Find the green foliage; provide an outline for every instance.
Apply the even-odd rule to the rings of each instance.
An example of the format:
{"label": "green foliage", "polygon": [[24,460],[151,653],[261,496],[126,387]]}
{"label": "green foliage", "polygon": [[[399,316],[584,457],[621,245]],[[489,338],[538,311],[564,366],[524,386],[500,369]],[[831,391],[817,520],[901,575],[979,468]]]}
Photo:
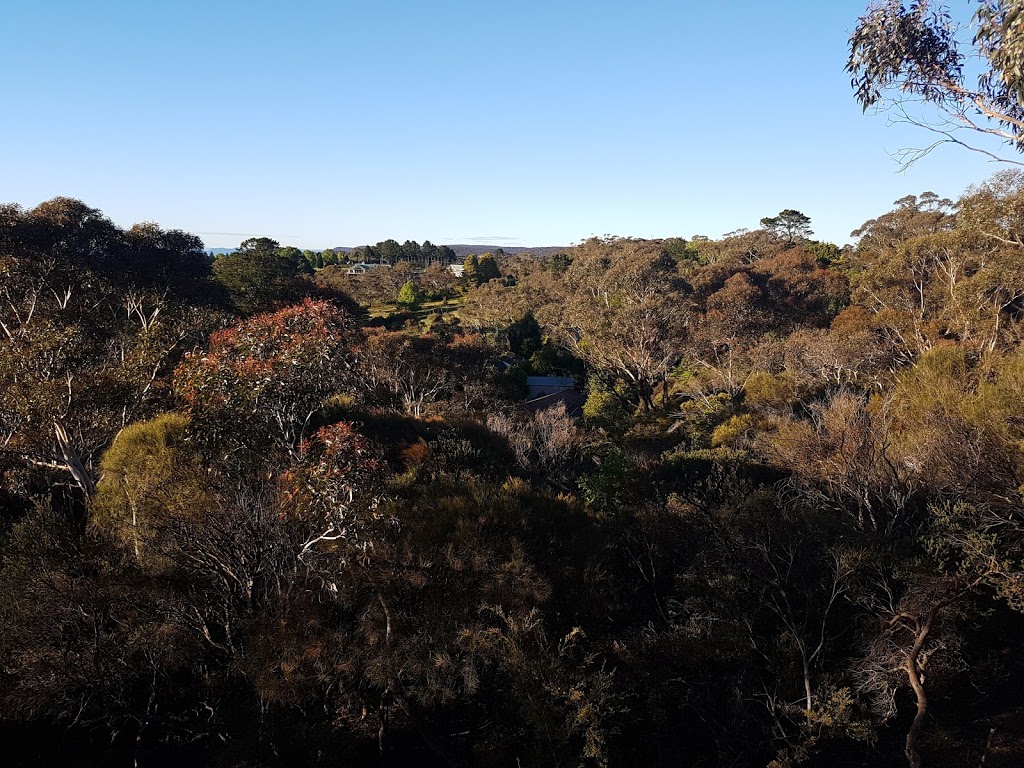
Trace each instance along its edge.
{"label": "green foliage", "polygon": [[512,354],[529,356],[540,350],[543,340],[540,326],[532,312],[528,312],[510,326],[504,331]]}
{"label": "green foliage", "polygon": [[777,757],[768,763],[768,768],[791,768],[808,763],[820,748],[830,740],[845,739],[870,743],[877,739],[877,733],[871,722],[858,711],[856,698],[852,689],[844,687],[830,690],[807,715],[806,736],[800,743],[784,748]]}
{"label": "green foliage", "polygon": [[501,273],[496,260],[492,254],[487,253],[481,256],[478,261],[474,274],[474,276],[478,284],[482,284],[501,277]]}
{"label": "green foliage", "polygon": [[464,268],[464,277],[470,281],[475,283],[477,276],[477,272],[479,265],[479,260],[478,256],[474,254],[469,254],[464,260],[463,266]]}
{"label": "green foliage", "polygon": [[400,290],[395,303],[406,310],[417,310],[423,299],[423,295],[417,286],[414,281],[407,281]]}
{"label": "green foliage", "polygon": [[628,415],[627,410],[623,408],[621,398],[603,388],[594,381],[591,381],[588,391],[588,395],[583,407],[583,415],[588,421],[600,426],[609,427],[624,420]]}
{"label": "green foliage", "polygon": [[296,274],[313,274],[313,266],[301,250],[292,246],[287,246],[278,249],[277,254],[279,258],[292,264]]}
{"label": "green foliage", "polygon": [[813,233],[810,227],[811,219],[799,211],[792,209],[785,209],[774,217],[765,217],[760,220],[761,226],[771,231],[778,237],[791,244],[798,240],[808,239]]}
{"label": "green foliage", "polygon": [[629,507],[629,498],[634,489],[635,477],[635,467],[620,449],[613,446],[602,454],[596,471],[579,479],[579,486],[581,495],[587,506],[605,514],[616,514]]}
{"label": "green foliage", "polygon": [[391,238],[382,242],[377,243],[373,250],[376,256],[382,263],[395,264],[402,258],[403,254],[402,246],[396,241]]}
{"label": "green foliage", "polygon": [[820,262],[827,266],[831,266],[835,262],[839,260],[841,256],[841,250],[836,244],[829,242],[815,242],[808,245],[808,249],[815,257]]}
{"label": "green foliage", "polygon": [[715,428],[734,414],[735,406],[732,398],[723,393],[711,398],[688,399],[681,403],[679,409],[673,416],[678,423],[673,428],[685,437],[689,446],[693,448],[706,448],[710,446],[711,436]]}
{"label": "green foliage", "polygon": [[128,271],[128,275],[143,284],[159,286],[176,285],[180,291],[194,281],[201,281],[210,276],[211,269],[210,261],[203,251],[202,241],[197,237],[178,230],[164,230],[156,224],[148,222],[134,225],[124,233]]}
{"label": "green foliage", "polygon": [[560,274],[564,274],[572,264],[572,260],[566,253],[558,253],[551,257],[548,263],[549,268],[556,273]]}
{"label": "green foliage", "polygon": [[298,285],[295,281],[300,272],[297,262],[291,257],[281,255],[279,244],[268,238],[253,238],[243,242],[238,250],[217,259],[213,265],[214,276],[228,291],[236,307],[245,314],[268,310],[277,302],[295,297]]}
{"label": "green foliage", "polygon": [[731,448],[738,448],[742,446],[749,435],[754,425],[753,418],[748,414],[730,416],[729,420],[716,427],[711,436],[711,447],[716,448],[726,447]]}
{"label": "green foliage", "polygon": [[160,569],[164,564],[159,541],[162,529],[177,523],[196,524],[211,504],[210,494],[203,480],[203,472],[187,443],[188,418],[178,413],[167,413],[148,421],[130,425],[120,432],[101,460],[102,475],[92,507],[92,522],[96,527],[133,552],[136,559],[150,569]]}
{"label": "green foliage", "polygon": [[530,371],[535,375],[567,375],[572,376],[578,380],[586,375],[586,365],[569,350],[553,343],[545,337],[542,342],[540,348],[531,355],[528,361]]}
{"label": "green foliage", "polygon": [[796,399],[796,393],[795,384],[790,376],[783,374],[774,375],[763,372],[755,372],[750,375],[744,384],[744,402],[749,408],[773,411],[782,411],[792,407]]}
{"label": "green foliage", "polygon": [[666,257],[659,243],[612,239],[604,240],[594,238],[580,246],[574,253],[573,264],[566,276],[569,292],[554,327],[558,329],[561,343],[570,348],[597,374],[623,388],[636,407],[650,412],[655,406],[655,390],[658,385],[664,386],[669,372],[682,359],[682,350],[687,338],[687,321],[691,305],[686,285],[680,278],[671,259]]}
{"label": "green foliage", "polygon": [[665,241],[664,250],[664,254],[678,264],[681,263],[695,263],[700,261],[699,251],[695,248],[690,246],[685,239],[679,238],[671,238]]}

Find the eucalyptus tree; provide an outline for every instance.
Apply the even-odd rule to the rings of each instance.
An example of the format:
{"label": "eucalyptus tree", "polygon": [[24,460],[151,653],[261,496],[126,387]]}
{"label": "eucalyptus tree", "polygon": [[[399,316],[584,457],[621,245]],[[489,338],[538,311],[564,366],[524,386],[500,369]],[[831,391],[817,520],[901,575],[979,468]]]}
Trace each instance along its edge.
{"label": "eucalyptus tree", "polygon": [[[1018,0],[979,0],[973,19],[974,36],[969,39],[943,2],[917,0],[908,5],[898,0],[886,0],[869,6],[849,39],[850,53],[846,67],[857,100],[864,109],[894,109],[899,119],[931,131],[936,138],[930,146],[902,151],[897,157],[906,167],[942,144],[956,144],[1003,162],[1024,164],[974,141],[981,136],[998,139],[1016,153],[1024,150],[1024,36],[1020,32],[1022,7]],[[977,81],[971,79],[969,61],[979,61],[981,65]]]}

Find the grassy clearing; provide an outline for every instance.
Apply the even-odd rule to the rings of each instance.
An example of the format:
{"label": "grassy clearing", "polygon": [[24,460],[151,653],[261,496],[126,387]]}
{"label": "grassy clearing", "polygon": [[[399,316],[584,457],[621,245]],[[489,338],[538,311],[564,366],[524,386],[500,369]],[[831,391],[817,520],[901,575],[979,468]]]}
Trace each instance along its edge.
{"label": "grassy clearing", "polygon": [[[422,320],[433,314],[445,314],[456,312],[463,303],[462,296],[444,301],[437,301],[423,302],[417,310],[411,313],[415,318]],[[409,311],[399,307],[395,302],[370,305],[366,310],[368,318],[382,318],[398,313],[405,313]]]}

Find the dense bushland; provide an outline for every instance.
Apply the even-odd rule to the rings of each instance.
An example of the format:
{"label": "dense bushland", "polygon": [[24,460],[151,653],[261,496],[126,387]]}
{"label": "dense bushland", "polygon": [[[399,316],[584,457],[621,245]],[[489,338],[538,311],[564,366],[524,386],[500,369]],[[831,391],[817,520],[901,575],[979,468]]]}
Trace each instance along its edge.
{"label": "dense bushland", "polygon": [[[794,210],[718,240],[593,239],[551,258],[501,257],[465,277],[401,262],[356,277],[261,238],[211,262],[196,237],[146,224],[122,231],[95,210],[69,199],[0,208],[0,726],[13,765],[331,765],[568,766],[1018,765],[1024,758],[1024,711],[1015,694],[1024,680],[1024,525],[1020,516],[1024,478],[1024,174],[1005,172],[953,201],[911,195],[859,229],[856,248],[817,242]],[[586,397],[581,418],[562,402],[544,410],[523,404],[527,375],[574,376]],[[438,311],[371,320],[363,306],[400,293],[437,299]]]}

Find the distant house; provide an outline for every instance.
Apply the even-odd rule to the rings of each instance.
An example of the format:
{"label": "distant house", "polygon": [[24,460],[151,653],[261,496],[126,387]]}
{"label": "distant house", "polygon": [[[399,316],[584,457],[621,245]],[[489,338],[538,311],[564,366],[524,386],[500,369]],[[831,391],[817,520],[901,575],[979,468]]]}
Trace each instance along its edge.
{"label": "distant house", "polygon": [[465,269],[464,264],[451,264],[447,267],[455,277],[460,278],[464,277]]}
{"label": "distant house", "polygon": [[365,274],[374,269],[384,267],[388,267],[391,265],[372,263],[358,263],[348,268],[346,274],[351,275],[358,275]]}
{"label": "distant house", "polygon": [[526,380],[528,391],[528,398],[531,400],[547,395],[553,394],[574,388],[575,382],[572,377],[540,376],[528,376]]}

